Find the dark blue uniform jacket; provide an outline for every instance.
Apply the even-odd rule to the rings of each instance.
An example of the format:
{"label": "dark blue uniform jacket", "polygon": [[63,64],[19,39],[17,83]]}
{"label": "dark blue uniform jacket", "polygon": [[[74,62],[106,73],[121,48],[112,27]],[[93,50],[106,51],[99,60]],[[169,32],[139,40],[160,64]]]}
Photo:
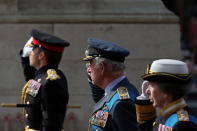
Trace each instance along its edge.
{"label": "dark blue uniform jacket", "polygon": [[[136,131],[137,129],[136,113],[135,109],[134,100],[137,95],[138,97],[138,92],[136,88],[129,82],[127,78],[125,78],[120,82],[112,89],[110,93],[109,93],[96,103],[93,110],[93,113],[89,120],[89,130],[92,131]],[[119,94],[118,92],[119,89]]]}

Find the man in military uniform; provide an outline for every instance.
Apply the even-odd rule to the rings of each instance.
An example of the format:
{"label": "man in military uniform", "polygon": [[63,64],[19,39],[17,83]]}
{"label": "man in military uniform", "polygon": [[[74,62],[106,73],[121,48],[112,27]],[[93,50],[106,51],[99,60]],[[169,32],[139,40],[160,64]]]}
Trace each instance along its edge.
{"label": "man in military uniform", "polygon": [[125,57],[129,55],[129,51],[111,42],[106,41],[93,38],[88,38],[88,47],[85,53],[86,57],[82,60],[89,62],[88,72],[90,75],[93,84],[101,88],[105,91],[104,97],[99,100],[95,105],[91,116],[89,120],[89,131],[131,131],[137,130],[137,126],[136,115],[135,110],[134,99],[138,94],[137,90],[128,80],[124,74],[125,65],[124,64]]}
{"label": "man in military uniform", "polygon": [[[136,104],[137,120],[139,124],[139,130],[142,131],[186,131],[184,130],[193,131],[197,131],[197,119],[193,116],[188,107],[183,97],[186,93],[189,87],[188,84],[191,79],[191,75],[188,70],[187,64],[181,61],[169,59],[162,59],[154,61],[150,66],[148,66],[146,74],[141,77],[146,80],[142,85],[142,95],[137,97],[136,98]],[[156,117],[155,106],[161,111],[158,117]]]}
{"label": "man in military uniform", "polygon": [[[68,93],[67,82],[66,78],[62,72],[58,68],[59,63],[61,59],[64,47],[70,46],[68,42],[57,37],[37,30],[32,30],[31,39],[27,43],[21,52],[21,56],[22,64],[24,68],[24,72],[27,82],[22,91],[22,100],[23,104],[27,104],[27,108],[25,108],[26,126],[25,131],[63,131],[63,126],[64,119],[66,112],[66,106],[68,102]],[[35,75],[34,73],[35,70]]]}

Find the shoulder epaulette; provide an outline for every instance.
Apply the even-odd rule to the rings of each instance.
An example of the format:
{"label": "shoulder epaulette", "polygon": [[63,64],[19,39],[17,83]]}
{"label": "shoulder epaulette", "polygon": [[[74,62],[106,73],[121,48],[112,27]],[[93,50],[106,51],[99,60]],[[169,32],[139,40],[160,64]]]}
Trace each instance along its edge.
{"label": "shoulder epaulette", "polygon": [[48,69],[47,72],[47,76],[46,80],[51,80],[51,81],[60,79],[60,77],[57,73],[55,69]]}
{"label": "shoulder epaulette", "polygon": [[197,120],[193,115],[189,115],[187,111],[182,109],[178,110],[177,112],[173,114],[166,120],[165,125],[171,127],[172,127],[179,121],[190,121],[196,125],[197,125]]}
{"label": "shoulder epaulette", "polygon": [[120,100],[125,99],[130,99],[130,96],[126,87],[119,87],[117,90]]}
{"label": "shoulder epaulette", "polygon": [[182,109],[180,110],[178,110],[177,113],[179,121],[189,121],[189,116],[187,111]]}

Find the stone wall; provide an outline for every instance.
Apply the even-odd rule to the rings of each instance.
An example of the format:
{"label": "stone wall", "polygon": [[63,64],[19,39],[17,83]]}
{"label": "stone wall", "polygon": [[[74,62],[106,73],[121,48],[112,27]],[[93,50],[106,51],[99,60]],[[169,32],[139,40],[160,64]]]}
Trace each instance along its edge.
{"label": "stone wall", "polygon": [[[69,105],[80,105],[81,109],[68,109],[67,116],[65,119],[65,127],[66,131],[87,131],[88,125],[88,118],[91,113],[94,104],[91,98],[90,92],[86,78],[85,69],[85,63],[81,60],[84,56],[84,52],[87,46],[87,39],[90,37],[94,37],[110,41],[117,43],[131,51],[130,55],[126,60],[126,74],[131,82],[140,90],[141,80],[140,76],[144,74],[147,64],[156,59],[163,58],[174,58],[179,59],[179,27],[177,23],[177,18],[172,14],[166,10],[159,0],[54,0],[35,0],[31,1],[27,0],[0,0],[0,66],[1,64],[0,73],[0,102],[16,103],[20,103],[21,89],[25,83],[20,63],[19,52],[29,38],[31,29],[38,29],[58,36],[70,42],[71,43],[70,47],[66,48],[62,60],[60,67],[67,77],[68,81],[70,96]],[[24,123],[20,121],[21,114],[21,109],[11,108],[0,108],[0,131],[22,131],[23,129]]]}
{"label": "stone wall", "polygon": [[65,22],[73,23],[80,22],[107,22],[111,23],[118,22],[154,22],[175,22],[176,20],[170,13],[170,12],[166,10],[160,0],[55,0],[57,1],[51,0],[31,0],[33,1],[25,0],[0,0],[0,11],[1,15],[0,18],[0,22],[5,22],[7,23],[14,22],[27,23],[25,22],[32,23],[38,22],[41,23],[48,23],[52,22],[56,23]]}

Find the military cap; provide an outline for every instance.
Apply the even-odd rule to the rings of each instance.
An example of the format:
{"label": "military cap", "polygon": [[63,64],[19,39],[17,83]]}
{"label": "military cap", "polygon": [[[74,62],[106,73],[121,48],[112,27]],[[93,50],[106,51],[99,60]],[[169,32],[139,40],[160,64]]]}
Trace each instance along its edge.
{"label": "military cap", "polygon": [[111,42],[98,39],[94,38],[89,38],[88,41],[88,47],[85,53],[86,57],[82,59],[85,61],[88,61],[95,58],[95,57],[99,57],[106,58],[111,60],[120,62],[124,62],[126,56],[128,56],[130,52],[126,49],[125,49],[122,47],[116,44]]}
{"label": "military cap", "polygon": [[147,69],[146,74],[141,77],[145,80],[151,81],[164,82],[177,82],[186,83],[190,81],[191,79],[191,75],[188,70],[187,64],[183,62],[178,60],[168,59],[158,59],[160,60],[156,60],[150,65],[148,65]]}
{"label": "military cap", "polygon": [[35,46],[37,46],[45,49],[50,51],[62,53],[64,51],[64,47],[70,46],[69,45],[70,43],[60,38],[50,34],[42,32],[38,30],[34,30],[36,29],[32,30],[31,35],[33,37],[32,44]]}

